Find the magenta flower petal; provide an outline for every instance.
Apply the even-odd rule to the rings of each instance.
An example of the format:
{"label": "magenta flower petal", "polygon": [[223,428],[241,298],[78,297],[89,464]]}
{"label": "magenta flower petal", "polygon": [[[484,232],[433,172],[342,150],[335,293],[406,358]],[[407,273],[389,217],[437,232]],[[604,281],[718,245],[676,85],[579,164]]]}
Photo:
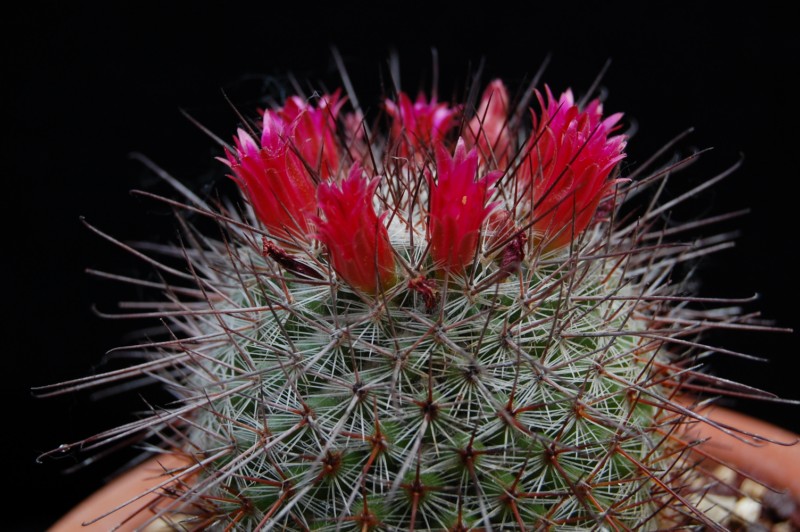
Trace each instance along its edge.
{"label": "magenta flower petal", "polygon": [[540,119],[533,115],[534,131],[524,153],[525,157],[518,173],[521,189],[533,208],[534,230],[538,240],[547,250],[564,246],[588,227],[600,202],[609,192],[613,184],[608,178],[617,163],[624,158],[625,136],[611,136],[622,115],[616,114],[603,119],[602,106],[598,100],[591,101],[583,111],[575,104],[572,93],[568,90],[556,100],[546,87],[547,103],[540,93],[538,97],[543,112]]}
{"label": "magenta flower petal", "polygon": [[408,96],[401,92],[396,103],[390,100],[386,100],[385,104],[387,112],[392,119],[390,134],[390,139],[399,146],[400,156],[407,157],[413,153],[425,155],[431,146],[440,144],[454,126],[456,109],[450,108],[446,103],[437,103],[435,98],[427,101],[422,93],[413,104]]}
{"label": "magenta flower petal", "polygon": [[239,130],[235,143],[235,152],[226,150],[227,163],[233,172],[233,178],[249,199],[258,218],[272,235],[289,243],[298,240],[307,240],[309,235],[309,219],[316,213],[315,187],[297,155],[287,146],[283,133],[283,125],[278,121],[265,117],[265,127],[262,137],[262,147],[258,146],[253,138],[243,130]]}
{"label": "magenta flower petal", "polygon": [[304,162],[318,174],[321,179],[327,179],[335,175],[339,171],[340,157],[340,148],[336,138],[336,120],[339,112],[345,101],[340,98],[340,91],[338,90],[331,95],[325,95],[321,97],[316,108],[305,100],[297,96],[293,96],[288,99],[283,108],[277,111],[266,111],[265,116],[265,122],[270,114],[272,120],[278,118],[286,125],[295,148],[303,158]]}
{"label": "magenta flower petal", "polygon": [[317,193],[319,206],[324,218],[317,218],[317,238],[327,247],[332,267],[348,284],[364,292],[372,294],[393,284],[395,279],[395,269],[394,258],[387,230],[383,223],[384,216],[378,216],[375,212],[372,201],[379,179],[365,180],[361,166],[354,165],[346,178],[338,186],[327,182],[320,184]]}
{"label": "magenta flower petal", "polygon": [[316,213],[316,186],[311,174],[327,180],[339,170],[340,148],[335,135],[337,114],[344,102],[336,91],[333,95],[323,96],[316,107],[296,96],[289,98],[283,108],[264,112],[260,147],[250,134],[240,129],[236,138],[234,152],[226,150],[226,162],[233,172],[232,177],[248,197],[258,218],[272,235],[290,245],[295,241],[308,241],[311,232],[310,221]]}
{"label": "magenta flower petal", "polygon": [[496,204],[487,202],[493,191],[493,186],[500,176],[500,172],[493,172],[476,181],[476,176],[478,165],[478,153],[476,149],[467,152],[463,138],[458,140],[454,156],[450,156],[442,144],[436,144],[436,156],[437,180],[429,178],[430,192],[430,206],[428,230],[431,254],[436,265],[449,272],[458,272],[473,262],[479,242],[481,228],[485,220]]}
{"label": "magenta flower petal", "polygon": [[509,158],[510,137],[507,127],[509,116],[509,96],[506,88],[502,81],[494,80],[488,85],[483,94],[475,115],[468,124],[466,139],[470,147],[477,145],[482,161],[496,161],[499,168],[507,165]]}

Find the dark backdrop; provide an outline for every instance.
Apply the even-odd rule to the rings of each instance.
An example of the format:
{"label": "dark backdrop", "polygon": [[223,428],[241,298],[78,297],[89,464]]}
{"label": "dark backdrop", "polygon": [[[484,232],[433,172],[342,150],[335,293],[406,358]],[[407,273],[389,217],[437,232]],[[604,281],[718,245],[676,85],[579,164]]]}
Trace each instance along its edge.
{"label": "dark backdrop", "polygon": [[[744,155],[743,167],[719,186],[691,203],[685,217],[750,207],[751,214],[726,228],[739,227],[738,247],[702,261],[696,269],[701,294],[737,297],[760,293],[761,299],[748,307],[786,327],[797,327],[797,202],[789,187],[797,184],[798,123],[797,88],[788,78],[798,69],[798,38],[787,14],[763,7],[756,11],[721,10],[704,1],[666,7],[609,10],[571,6],[522,8],[533,3],[495,2],[471,13],[459,3],[434,13],[429,6],[398,2],[380,10],[329,3],[325,9],[295,2],[276,8],[263,1],[261,8],[219,3],[213,7],[47,7],[29,3],[3,15],[3,82],[3,149],[6,236],[3,243],[7,294],[3,336],[2,413],[9,423],[1,435],[15,501],[44,502],[41,512],[3,520],[14,529],[39,530],[96,487],[132,455],[123,453],[67,476],[61,473],[73,460],[33,463],[38,453],[130,419],[128,412],[142,405],[138,400],[108,398],[98,402],[81,395],[47,400],[31,399],[29,387],[87,374],[136,324],[96,318],[91,306],[110,311],[120,297],[136,297],[136,292],[85,276],[87,266],[135,275],[138,265],[81,226],[80,216],[119,238],[170,240],[174,229],[167,209],[127,194],[132,187],[167,192],[162,185],[127,155],[141,151],[199,192],[231,191],[213,157],[220,152],[178,112],[184,109],[227,139],[238,121],[222,92],[248,114],[265,90],[286,84],[288,74],[333,86],[337,79],[328,45],[337,44],[363,100],[375,104],[391,46],[400,54],[404,89],[413,93],[430,82],[431,46],[439,49],[442,95],[458,92],[483,57],[486,80],[501,75],[512,86],[530,78],[549,52],[553,56],[544,78],[555,90],[588,88],[609,57],[613,62],[602,83],[608,90],[607,111],[622,111],[640,130],[630,143],[627,165],[636,165],[679,132],[693,125],[697,130],[678,150],[715,147],[700,163],[671,182],[676,191],[725,169]],[[797,334],[715,334],[709,341],[770,359],[769,365],[714,357],[711,371],[799,400]],[[738,407],[800,432],[799,407],[739,402]]]}

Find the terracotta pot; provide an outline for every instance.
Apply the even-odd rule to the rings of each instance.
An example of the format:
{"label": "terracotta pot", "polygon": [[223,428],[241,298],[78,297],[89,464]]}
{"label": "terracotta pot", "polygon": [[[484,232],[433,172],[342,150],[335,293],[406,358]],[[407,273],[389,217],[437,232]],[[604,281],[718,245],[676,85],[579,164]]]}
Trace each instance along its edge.
{"label": "terracotta pot", "polygon": [[[162,520],[150,523],[162,501],[158,495],[160,491],[157,487],[169,477],[164,472],[188,466],[188,460],[175,455],[161,455],[150,459],[107,484],[73,509],[50,528],[49,532],[104,532],[114,529],[122,532],[143,529],[150,532],[175,530]],[[99,519],[97,518],[132,500],[136,500],[130,505]],[[141,497],[144,493],[154,488],[158,489]]]}
{"label": "terracotta pot", "polygon": [[693,432],[701,437],[712,439],[703,446],[716,460],[736,466],[736,469],[777,490],[787,490],[796,500],[800,501],[800,436],[765,422],[727,409],[712,407],[699,413],[721,424],[745,430],[750,433],[779,443],[773,443],[740,435],[735,437],[705,423],[698,423]]}
{"label": "terracotta pot", "polygon": [[800,527],[800,436],[787,430],[746,415],[720,407],[711,406],[694,411],[724,427],[729,427],[736,430],[725,431],[706,423],[698,422],[687,431],[687,435],[699,439],[709,439],[699,448],[702,454],[746,477],[753,479],[773,491],[774,495],[784,494],[784,519],[790,517],[793,526]]}
{"label": "terracotta pot", "polygon": [[[761,438],[743,436],[741,432],[733,436],[705,423],[695,423],[687,433],[692,438],[709,439],[701,448],[703,453],[719,463],[748,476],[778,492],[788,492],[793,497],[795,515],[791,518],[800,524],[800,442],[800,436],[760,420],[719,407],[708,407],[697,412],[723,426],[735,427],[747,434],[757,435]],[[155,492],[148,494],[130,505],[98,520],[86,527],[81,526],[165,481],[164,470],[185,467],[188,462],[172,454],[150,459],[102,488],[62,518],[51,528],[51,532],[106,531],[118,526],[120,532],[136,530],[151,521],[163,501],[159,501]],[[156,520],[143,529],[149,532],[174,530],[167,522]],[[764,439],[783,443],[771,443]]]}

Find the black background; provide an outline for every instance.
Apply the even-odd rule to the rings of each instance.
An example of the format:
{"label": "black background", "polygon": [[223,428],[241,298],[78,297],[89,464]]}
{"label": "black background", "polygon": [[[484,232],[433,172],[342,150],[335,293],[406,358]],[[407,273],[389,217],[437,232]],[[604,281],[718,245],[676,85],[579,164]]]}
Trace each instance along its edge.
{"label": "black background", "polygon": [[[430,84],[431,46],[439,49],[442,96],[460,91],[482,57],[486,60],[484,81],[500,75],[514,88],[530,78],[549,52],[553,58],[543,79],[558,92],[571,85],[578,93],[588,88],[608,58],[613,62],[602,83],[608,90],[607,111],[623,111],[640,129],[629,145],[627,168],[634,167],[675,135],[692,125],[697,130],[676,151],[715,147],[699,164],[672,179],[669,187],[678,193],[744,158],[743,167],[715,189],[690,202],[680,219],[750,207],[752,213],[724,227],[741,229],[736,248],[701,261],[696,272],[702,296],[746,297],[758,291],[761,300],[747,307],[784,326],[798,329],[797,200],[790,187],[798,185],[799,114],[796,82],[800,42],[789,15],[763,6],[757,10],[720,9],[704,1],[634,9],[494,3],[472,11],[457,3],[434,12],[424,4],[396,3],[381,9],[328,4],[322,9],[298,1],[277,8],[264,1],[259,9],[232,3],[203,7],[173,4],[167,8],[65,6],[12,8],[3,18],[3,97],[4,256],[5,295],[2,386],[3,446],[13,505],[42,504],[32,516],[6,512],[4,528],[39,530],[96,487],[132,455],[124,453],[68,476],[61,473],[73,459],[34,464],[36,454],[130,419],[129,411],[142,405],[137,399],[92,401],[83,395],[44,400],[31,398],[30,387],[85,375],[138,324],[99,319],[90,309],[113,310],[116,299],[137,297],[136,291],[85,276],[87,266],[131,275],[148,270],[83,228],[79,216],[123,240],[171,240],[175,228],[166,208],[127,194],[133,188],[169,192],[127,155],[142,152],[200,193],[229,192],[214,144],[179,114],[183,108],[224,138],[232,136],[238,119],[223,97],[223,90],[244,113],[252,113],[265,90],[286,85],[287,74],[331,87],[338,83],[328,46],[338,45],[363,102],[376,108],[391,45],[400,55],[403,89],[412,93]],[[770,359],[769,365],[714,356],[712,372],[799,400],[797,333],[719,333],[708,341]],[[800,408],[739,401],[736,407],[800,432]]]}

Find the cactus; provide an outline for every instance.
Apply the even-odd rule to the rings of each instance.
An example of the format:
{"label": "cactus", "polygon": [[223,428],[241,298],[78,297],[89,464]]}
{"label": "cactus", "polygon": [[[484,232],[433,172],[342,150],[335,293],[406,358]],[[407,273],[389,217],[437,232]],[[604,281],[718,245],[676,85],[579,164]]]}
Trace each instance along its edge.
{"label": "cactus", "polygon": [[[492,81],[479,100],[458,106],[400,93],[371,125],[354,102],[339,91],[308,99],[293,95],[281,107],[267,109],[259,123],[246,121],[221,159],[247,203],[210,205],[167,177],[186,196],[185,204],[163,200],[216,221],[223,235],[217,239],[196,230],[178,214],[184,230],[182,244],[164,253],[185,260],[185,269],[137,252],[170,281],[139,283],[163,290],[164,298],[148,315],[165,321],[164,337],[129,348],[144,359],[139,365],[90,380],[58,385],[54,390],[99,385],[145,374],[165,381],[178,400],[142,419],[65,448],[110,444],[134,436],[187,459],[186,467],[169,471],[165,481],[182,480],[165,491],[157,517],[179,512],[182,527],[254,530],[395,530],[658,529],[699,522],[717,528],[697,507],[695,493],[704,491],[686,451],[695,443],[681,432],[682,422],[701,417],[676,399],[687,381],[705,378],[694,365],[699,330],[737,320],[731,313],[693,308],[682,284],[670,281],[674,265],[712,250],[717,240],[702,240],[690,249],[667,241],[680,229],[660,230],[658,217],[673,204],[656,205],[662,179],[681,163],[657,169],[647,177],[629,180],[620,167],[627,139],[620,131],[621,114],[605,115],[599,100],[576,104],[571,92],[529,91],[539,102],[512,101],[502,81]],[[620,208],[626,199],[648,188],[655,191],[650,208],[638,213]]]}

